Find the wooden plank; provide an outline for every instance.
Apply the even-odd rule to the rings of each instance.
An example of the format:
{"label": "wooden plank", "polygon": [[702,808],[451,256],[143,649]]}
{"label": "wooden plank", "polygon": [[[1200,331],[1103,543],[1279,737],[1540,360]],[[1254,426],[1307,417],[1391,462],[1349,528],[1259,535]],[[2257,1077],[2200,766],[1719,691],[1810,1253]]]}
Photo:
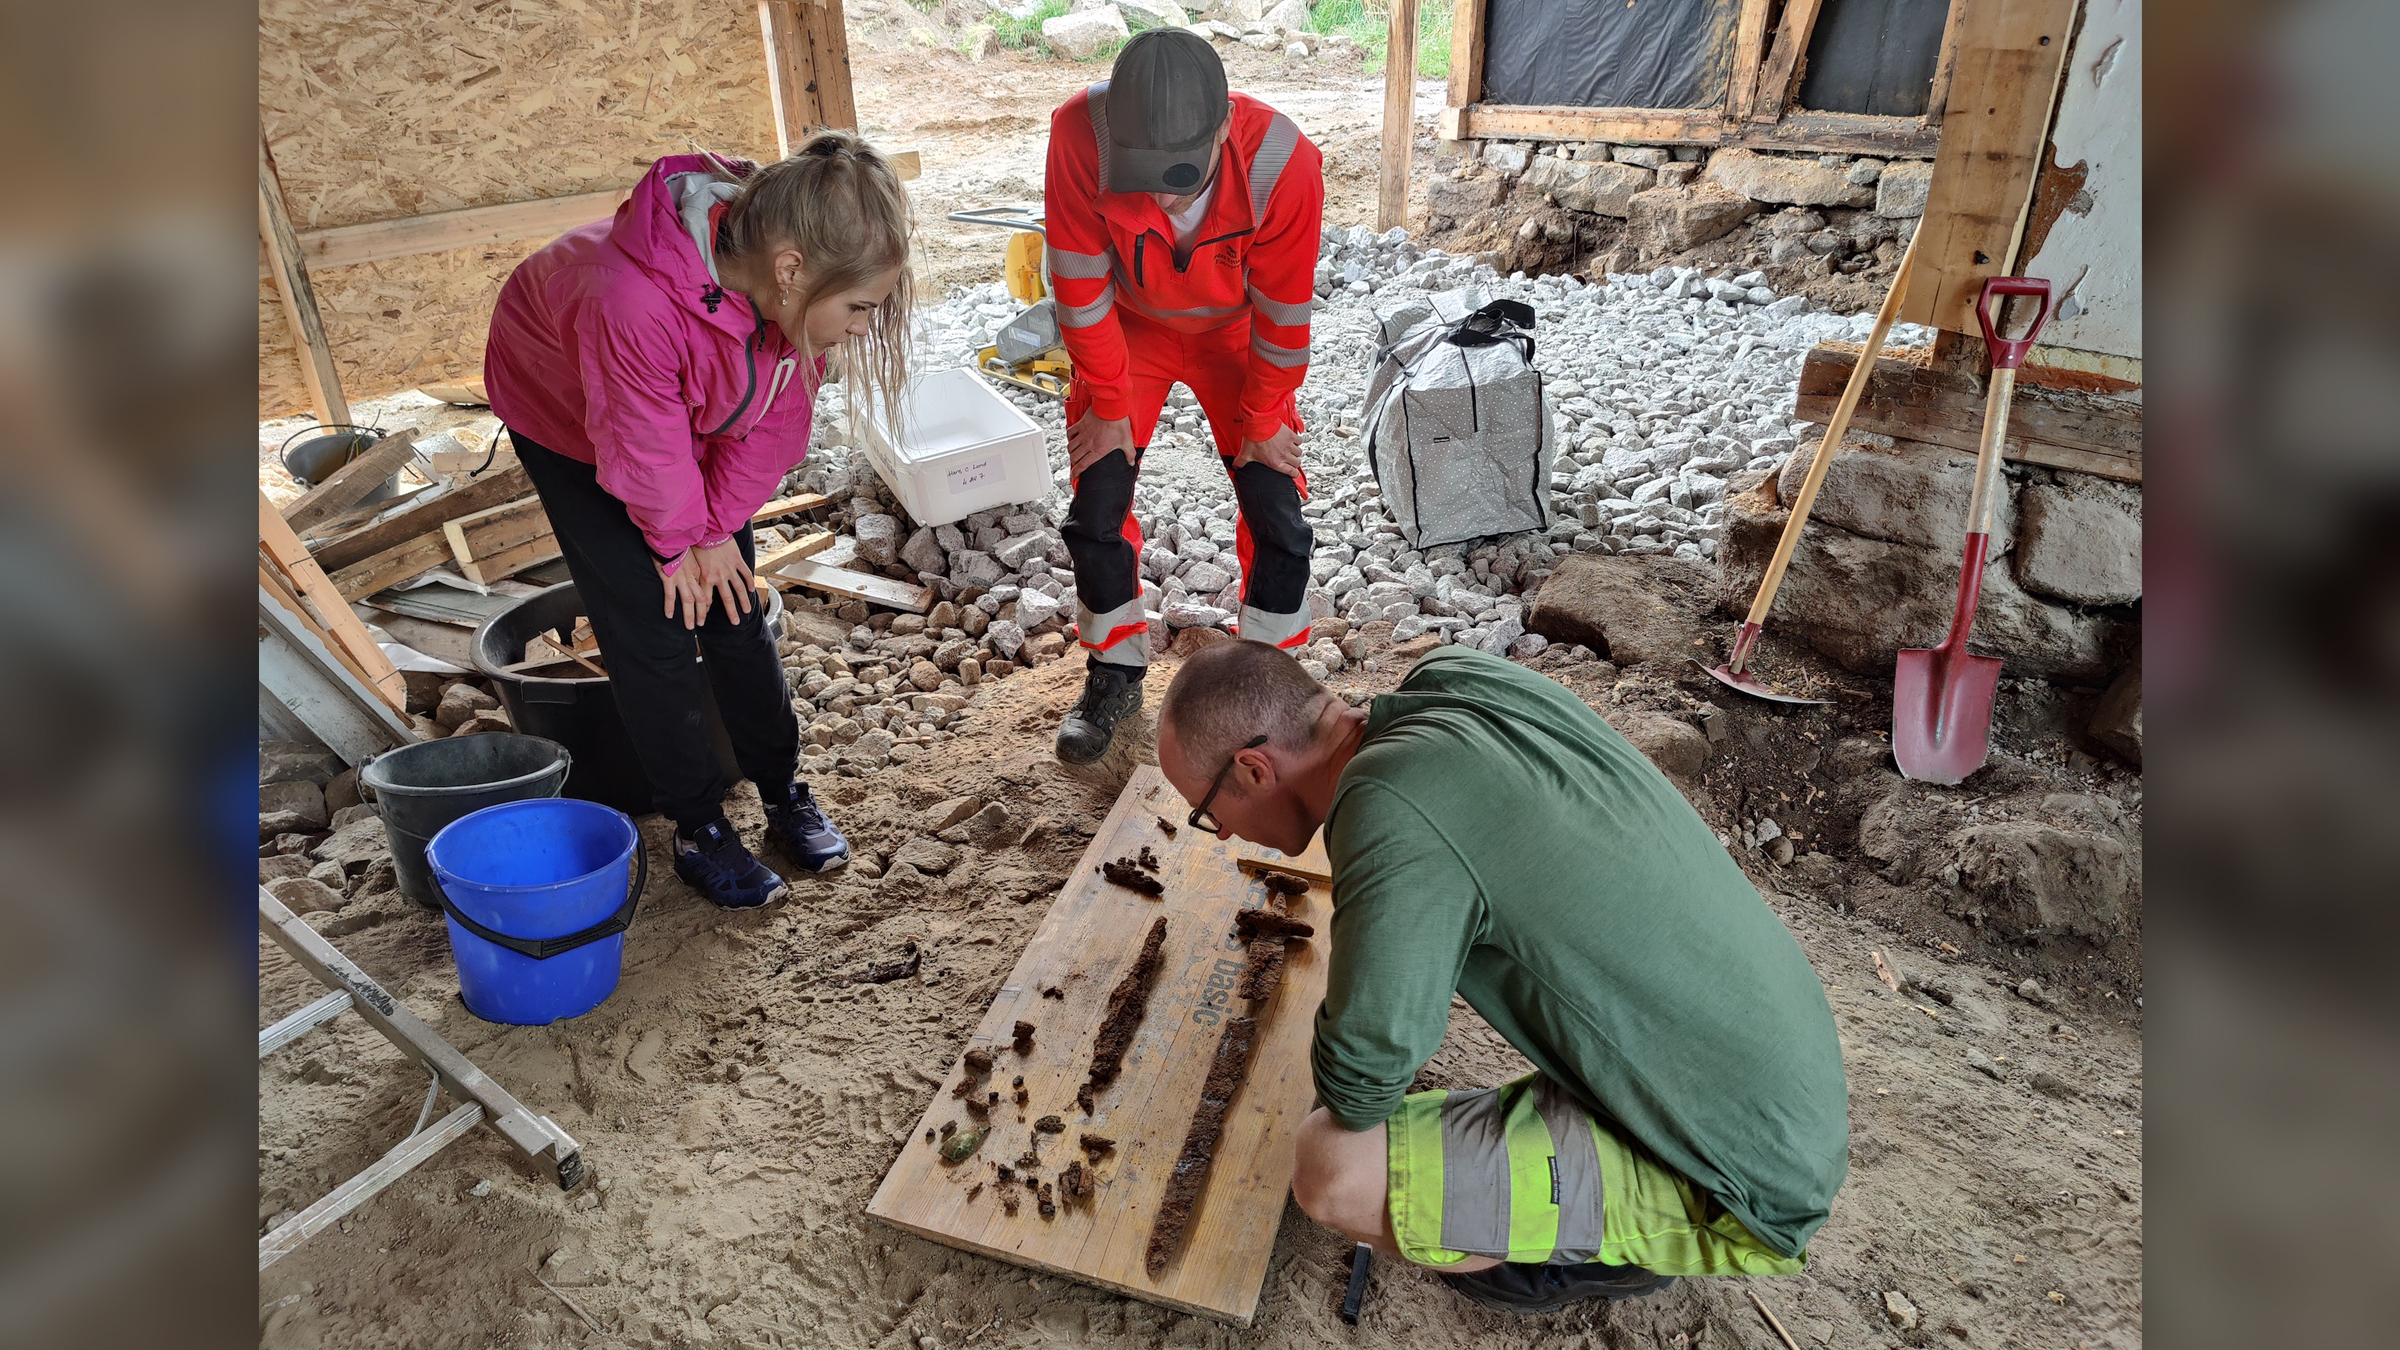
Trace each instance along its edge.
{"label": "wooden plank", "polygon": [[259,144],[259,197],[260,231],[267,269],[274,283],[295,348],[314,412],[321,424],[348,425],[350,415],[297,234],[291,222],[266,139],[262,133]]}
{"label": "wooden plank", "polygon": [[917,150],[908,150],[887,153],[886,158],[891,165],[897,178],[904,182],[914,180],[921,176],[922,167],[921,152]]}
{"label": "wooden plank", "polygon": [[410,724],[328,648],[315,631],[262,585],[259,604],[259,679],[262,691],[350,764],[416,740]]}
{"label": "wooden plank", "polygon": [[775,584],[797,584],[821,591],[884,606],[922,614],[931,610],[934,595],[929,589],[878,575],[852,571],[808,559],[799,559],[781,565],[772,573],[759,573]]}
{"label": "wooden plank", "polygon": [[[1137,770],[966,1045],[994,1051],[993,1083],[1004,1090],[991,1135],[969,1162],[945,1167],[923,1134],[948,1122],[970,1123],[949,1091],[965,1072],[956,1062],[867,1208],[871,1216],[929,1239],[1246,1327],[1254,1314],[1291,1182],[1295,1132],[1314,1099],[1307,1051],[1326,976],[1330,886],[1317,885],[1297,908],[1320,936],[1293,946],[1277,996],[1252,1010],[1230,993],[1245,954],[1231,934],[1234,913],[1260,904],[1265,890],[1236,870],[1243,849],[1187,827],[1168,837],[1155,820],[1181,821],[1189,807],[1153,766]],[[1238,1092],[1181,1255],[1154,1281],[1141,1266],[1156,1207],[1191,1118],[1224,1021],[1246,1012],[1258,1018],[1260,1038],[1248,1079]],[[1086,1128],[1117,1141],[1098,1165],[1099,1189],[1092,1203],[1039,1218],[1030,1190],[1013,1219],[997,1202],[993,1163],[1014,1161],[1027,1145],[1029,1120],[1055,1111],[1069,1122],[1066,1134],[1044,1137],[1042,1176],[1047,1180],[1079,1153],[1075,1137]],[[1109,992],[1134,958],[1150,923],[1166,916],[1165,963],[1120,1077],[1097,1094],[1097,1113],[1087,1120],[1074,1104]],[[1096,866],[1145,846],[1157,852],[1166,895],[1154,901],[1101,879]],[[1011,1027],[1020,1018],[1038,1027],[1030,1056],[1010,1051]],[[1022,1073],[1030,1101],[1021,1111],[1006,1100],[1008,1080]],[[974,1202],[964,1197],[978,1180],[986,1187]]]}
{"label": "wooden plank", "polygon": [[1747,119],[1753,103],[1765,49],[1767,22],[1772,0],[1742,0],[1742,6],[1737,18],[1734,57],[1728,84],[1727,116],[1737,122]]}
{"label": "wooden plank", "polygon": [[478,585],[489,586],[530,567],[563,556],[545,515],[539,513],[515,512],[493,518],[478,537],[461,538],[458,521],[444,525],[444,532],[461,575]]}
{"label": "wooden plank", "polygon": [[260,547],[266,561],[278,568],[309,606],[317,628],[327,636],[367,683],[396,710],[405,708],[405,685],[397,671],[330,580],[262,491],[258,494]]}
{"label": "wooden plank", "polygon": [[453,560],[453,553],[446,537],[438,528],[329,575],[341,598],[353,603]]}
{"label": "wooden plank", "polygon": [[384,437],[343,465],[282,510],[281,517],[292,531],[305,531],[339,515],[362,500],[413,458],[417,432],[412,427]]}
{"label": "wooden plank", "polygon": [[[2014,396],[2003,458],[2078,471],[2127,482],[2143,481],[2142,408],[2124,400],[2019,383]],[[1853,429],[1941,446],[1971,458],[1980,444],[1985,393],[1969,363],[1938,363],[1921,348],[1880,358],[1852,420]],[[1805,358],[1794,416],[1821,424],[1827,423],[1858,355],[1851,344],[1819,344]]]}
{"label": "wooden plank", "polygon": [[[1451,109],[1461,109],[1480,101],[1482,94],[1482,77],[1488,0],[1455,0],[1453,18],[1446,103]],[[1766,0],[1748,0],[1762,5]]]}
{"label": "wooden plank", "polygon": [[329,573],[347,569],[376,555],[433,533],[437,538],[444,522],[520,498],[534,491],[530,479],[521,465],[512,462],[444,493],[429,498],[390,519],[319,545],[313,555]]}
{"label": "wooden plank", "polygon": [[1900,318],[1964,334],[1978,332],[1972,309],[1985,278],[2012,273],[2071,35],[2077,0],[1959,0],[1957,57],[1926,209],[1920,222],[1919,269]]}
{"label": "wooden plank", "polygon": [[798,7],[800,32],[805,39],[814,80],[813,93],[816,104],[817,125],[856,130],[858,123],[847,42],[845,14],[840,0],[810,0]]}
{"label": "wooden plank", "polygon": [[550,532],[550,526],[539,498],[529,497],[445,522],[442,529],[462,567],[484,557],[513,548]]}
{"label": "wooden plank", "polygon": [[751,522],[754,526],[783,516],[819,509],[829,503],[823,494],[804,493],[795,496],[771,500],[752,515]]}
{"label": "wooden plank", "polygon": [[788,157],[809,132],[822,126],[856,128],[856,116],[842,12],[838,0],[759,0],[759,14],[769,78],[767,82],[780,157]]}
{"label": "wooden plank", "polygon": [[1718,109],[1674,110],[1510,105],[1482,105],[1444,110],[1445,139],[1479,139],[1632,142],[1924,158],[1934,155],[1940,137],[1918,118],[1794,111],[1776,123],[1728,123]]}
{"label": "wooden plank", "polygon": [[1798,85],[1807,49],[1820,8],[1819,0],[1786,0],[1772,48],[1759,74],[1751,101],[1750,120],[1771,124],[1783,118]]}
{"label": "wooden plank", "polygon": [[832,547],[838,536],[826,531],[819,531],[786,544],[758,558],[754,572],[770,571],[786,563],[812,557]]}
{"label": "wooden plank", "polygon": [[1389,21],[1381,134],[1377,219],[1379,231],[1407,225],[1407,203],[1413,136],[1414,91],[1417,69],[1418,0],[1392,0]]}
{"label": "wooden plank", "polygon": [[469,407],[485,407],[489,405],[488,391],[483,380],[478,377],[454,385],[440,384],[420,386],[419,392],[456,406]]}
{"label": "wooden plank", "polygon": [[630,194],[630,186],[580,194],[464,209],[313,231],[299,239],[305,259],[314,267],[333,267],[462,248],[495,245],[528,238],[552,238],[583,225],[609,218]]}

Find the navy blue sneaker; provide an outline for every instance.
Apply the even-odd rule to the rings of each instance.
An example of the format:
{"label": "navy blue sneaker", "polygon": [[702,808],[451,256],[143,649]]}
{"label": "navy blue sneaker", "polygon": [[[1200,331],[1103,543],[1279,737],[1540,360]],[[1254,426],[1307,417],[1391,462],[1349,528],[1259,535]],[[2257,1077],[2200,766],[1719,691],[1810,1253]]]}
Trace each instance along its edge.
{"label": "navy blue sneaker", "polygon": [[822,873],[844,866],[851,857],[848,842],[814,800],[808,785],[796,782],[789,787],[784,803],[767,802],[765,813],[769,834],[806,870]]}
{"label": "navy blue sneaker", "polygon": [[1618,1266],[1595,1262],[1561,1265],[1510,1262],[1467,1274],[1437,1274],[1444,1283],[1463,1296],[1487,1308],[1525,1315],[1541,1314],[1584,1299],[1613,1300],[1650,1295],[1673,1284],[1675,1279],[1635,1266]]}
{"label": "navy blue sneaker", "polygon": [[783,878],[752,855],[722,816],[691,836],[676,831],[674,866],[677,875],[720,907],[732,909],[760,907],[782,896],[787,888]]}

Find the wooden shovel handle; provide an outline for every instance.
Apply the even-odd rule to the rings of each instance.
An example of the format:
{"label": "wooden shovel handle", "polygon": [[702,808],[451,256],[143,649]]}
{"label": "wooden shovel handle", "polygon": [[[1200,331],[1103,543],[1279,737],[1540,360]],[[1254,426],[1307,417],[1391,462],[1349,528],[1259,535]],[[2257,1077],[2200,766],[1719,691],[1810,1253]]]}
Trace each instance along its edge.
{"label": "wooden shovel handle", "polygon": [[1747,624],[1763,626],[1835,451],[1868,384],[1869,377],[1904,300],[1911,276],[1918,235],[1912,235],[1878,315],[1791,508],[1791,513],[1748,614]]}

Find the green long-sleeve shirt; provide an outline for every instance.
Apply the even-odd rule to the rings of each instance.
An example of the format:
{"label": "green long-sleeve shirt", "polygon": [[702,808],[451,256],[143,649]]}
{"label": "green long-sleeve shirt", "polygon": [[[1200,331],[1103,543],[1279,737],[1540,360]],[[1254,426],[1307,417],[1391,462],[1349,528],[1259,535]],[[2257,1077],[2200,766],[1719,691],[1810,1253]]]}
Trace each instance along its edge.
{"label": "green long-sleeve shirt", "polygon": [[1795,1256],[1824,1219],[1847,1168],[1846,1092],[1838,1038],[1822,987],[1798,945],[1694,810],[1651,763],[1564,687],[1502,659],[1450,646],[1422,658],[1395,692],[1374,699],[1363,744],[1343,773],[1324,829],[1335,876],[1329,981],[1311,1049],[1317,1095],[1345,1128],[1368,1129],[1392,1113],[1444,1036],[1454,990],[1543,1072],[1719,1201],[1771,1248]]}

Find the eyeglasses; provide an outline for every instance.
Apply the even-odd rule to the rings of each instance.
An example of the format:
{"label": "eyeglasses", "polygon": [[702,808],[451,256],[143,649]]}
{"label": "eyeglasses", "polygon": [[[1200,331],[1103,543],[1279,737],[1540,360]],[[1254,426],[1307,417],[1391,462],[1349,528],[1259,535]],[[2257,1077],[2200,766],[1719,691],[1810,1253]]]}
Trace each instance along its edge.
{"label": "eyeglasses", "polygon": [[[1201,802],[1188,814],[1188,823],[1191,827],[1213,834],[1222,832],[1224,828],[1208,810],[1224,778],[1235,762],[1235,757],[1229,757],[1227,763],[1217,772]],[[1248,741],[1240,750],[1249,750],[1261,747],[1269,741],[1269,735],[1261,734]]]}

